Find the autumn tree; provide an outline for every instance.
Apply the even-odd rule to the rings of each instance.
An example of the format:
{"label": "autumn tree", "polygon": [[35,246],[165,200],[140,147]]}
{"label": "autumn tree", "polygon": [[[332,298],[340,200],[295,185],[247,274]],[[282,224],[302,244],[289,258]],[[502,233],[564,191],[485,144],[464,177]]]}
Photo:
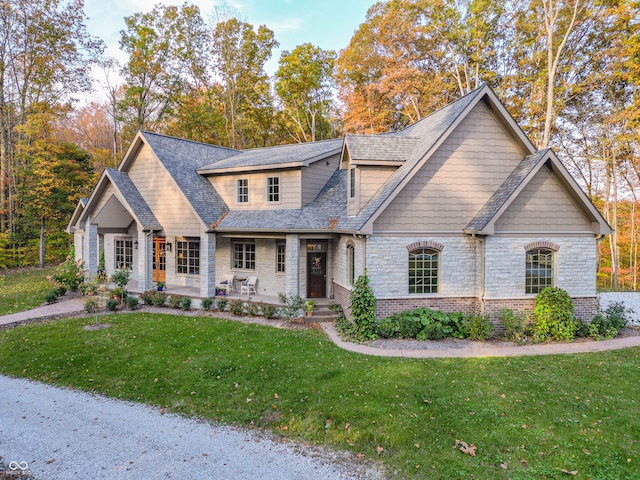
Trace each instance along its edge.
{"label": "autumn tree", "polygon": [[335,52],[324,50],[305,42],[291,51],[283,51],[279,63],[279,67],[275,75],[275,83],[276,91],[282,103],[285,120],[285,127],[290,137],[299,143],[321,139],[332,138],[334,133],[331,116],[334,109],[332,89],[334,85],[332,73],[336,56]]}

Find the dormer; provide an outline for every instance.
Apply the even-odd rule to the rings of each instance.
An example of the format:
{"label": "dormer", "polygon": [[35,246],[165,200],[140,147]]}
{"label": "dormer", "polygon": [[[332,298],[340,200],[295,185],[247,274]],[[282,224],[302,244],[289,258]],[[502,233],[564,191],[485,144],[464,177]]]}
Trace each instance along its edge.
{"label": "dormer", "polygon": [[346,135],[341,159],[340,168],[347,171],[347,211],[349,216],[353,216],[359,213],[375,193],[389,178],[393,173],[409,159],[418,141],[416,137],[404,137],[392,135]]}

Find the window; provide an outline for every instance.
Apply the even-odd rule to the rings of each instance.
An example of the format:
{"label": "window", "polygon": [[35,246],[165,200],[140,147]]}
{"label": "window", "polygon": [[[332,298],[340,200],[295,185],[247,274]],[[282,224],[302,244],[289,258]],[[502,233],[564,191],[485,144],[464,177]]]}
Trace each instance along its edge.
{"label": "window", "polygon": [[347,278],[349,285],[354,285],[355,277],[355,250],[353,245],[347,245]]}
{"label": "window", "polygon": [[248,179],[238,179],[237,182],[237,203],[248,203],[249,199]]}
{"label": "window", "polygon": [[267,177],[267,202],[280,202],[280,177]]}
{"label": "window", "polygon": [[199,274],[200,260],[200,239],[185,239],[176,241],[177,269],[177,273],[182,274],[192,274],[197,275]]}
{"label": "window", "polygon": [[546,287],[553,286],[553,251],[546,248],[537,248],[526,251],[526,266],[525,289],[525,293],[530,294],[537,294]]}
{"label": "window", "polygon": [[255,243],[251,241],[244,242],[234,242],[233,247],[233,263],[232,267],[235,269],[250,270],[255,270]]}
{"label": "window", "polygon": [[355,172],[355,168],[351,168],[349,171],[350,177],[350,197],[353,198],[356,196],[356,183]]}
{"label": "window", "polygon": [[286,260],[286,242],[283,240],[276,240],[276,272],[281,273],[285,272]]}
{"label": "window", "polygon": [[422,248],[413,250],[409,252],[409,293],[437,293],[438,289],[438,261],[439,253],[435,250]]}
{"label": "window", "polygon": [[131,269],[133,264],[133,241],[130,239],[123,239],[119,240],[115,240],[115,269],[126,268]]}

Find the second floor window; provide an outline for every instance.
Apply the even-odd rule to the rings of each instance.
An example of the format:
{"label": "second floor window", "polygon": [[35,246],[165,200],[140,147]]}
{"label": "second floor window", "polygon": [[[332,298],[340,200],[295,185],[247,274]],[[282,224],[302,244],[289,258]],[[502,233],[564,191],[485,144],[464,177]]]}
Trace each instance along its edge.
{"label": "second floor window", "polygon": [[267,177],[267,202],[280,202],[280,177]]}
{"label": "second floor window", "polygon": [[249,194],[248,179],[237,179],[237,203],[249,203]]}
{"label": "second floor window", "polygon": [[356,195],[356,185],[355,168],[351,168],[349,171],[350,181],[350,198],[354,198]]}

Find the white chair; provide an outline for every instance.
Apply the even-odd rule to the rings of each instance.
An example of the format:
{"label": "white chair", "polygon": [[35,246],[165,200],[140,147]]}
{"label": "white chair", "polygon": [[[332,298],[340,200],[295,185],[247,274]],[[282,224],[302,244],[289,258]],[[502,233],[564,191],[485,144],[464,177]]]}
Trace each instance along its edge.
{"label": "white chair", "polygon": [[240,293],[241,295],[245,293],[246,292],[248,296],[252,292],[257,295],[256,285],[258,280],[256,276],[252,276],[241,282]]}
{"label": "white chair", "polygon": [[229,275],[224,275],[222,279],[219,283],[218,287],[220,290],[224,290],[226,294],[235,290],[234,287],[235,276],[236,275],[233,274]]}

